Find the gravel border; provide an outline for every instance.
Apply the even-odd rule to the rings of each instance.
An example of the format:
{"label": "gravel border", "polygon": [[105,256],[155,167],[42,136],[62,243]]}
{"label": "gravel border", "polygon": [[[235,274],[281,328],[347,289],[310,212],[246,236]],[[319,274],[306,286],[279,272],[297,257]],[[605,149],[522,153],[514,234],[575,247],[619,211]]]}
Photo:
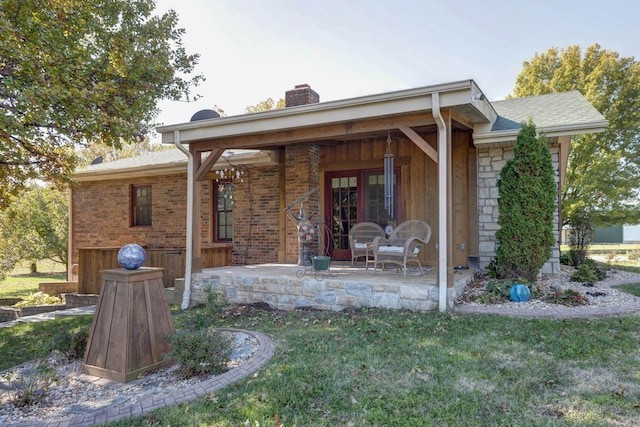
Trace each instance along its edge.
{"label": "gravel border", "polygon": [[[266,335],[261,333],[239,329],[220,328],[220,330],[249,335],[257,342],[257,348],[248,359],[238,366],[224,373],[196,383],[190,384],[186,387],[168,392],[156,391],[132,404],[114,404],[109,407],[54,419],[49,418],[46,413],[41,414],[44,419],[12,423],[1,419],[2,425],[30,427],[40,426],[51,427],[76,426],[89,426],[108,423],[116,420],[143,415],[156,409],[185,402],[209,395],[256,372],[270,360],[275,353],[275,343]],[[96,378],[96,382],[114,385],[112,381]],[[124,383],[121,387],[125,387],[130,383]]]}
{"label": "gravel border", "polygon": [[[483,304],[470,301],[470,293],[474,291],[469,286],[457,301],[452,311],[455,314],[493,314],[524,318],[535,318],[558,319],[608,317],[616,316],[631,315],[640,313],[640,298],[613,288],[618,285],[633,283],[640,283],[640,274],[618,270],[609,270],[607,279],[594,283],[588,287],[581,283],[571,282],[569,278],[574,269],[564,266],[560,277],[541,281],[537,284],[542,287],[562,290],[571,289],[579,292],[589,300],[588,304],[575,306],[548,303],[540,300],[531,300],[523,303],[513,302],[508,302],[496,304]],[[602,294],[602,296],[593,297],[588,294]]]}

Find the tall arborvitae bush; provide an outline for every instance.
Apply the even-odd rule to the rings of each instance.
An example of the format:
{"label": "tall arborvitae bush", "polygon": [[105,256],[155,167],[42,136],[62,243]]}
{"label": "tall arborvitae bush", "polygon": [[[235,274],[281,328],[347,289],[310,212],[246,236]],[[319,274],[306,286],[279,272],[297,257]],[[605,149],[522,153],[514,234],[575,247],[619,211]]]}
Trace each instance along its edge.
{"label": "tall arborvitae bush", "polygon": [[493,267],[498,278],[511,278],[535,281],[541,268],[550,257],[554,242],[553,226],[557,200],[557,192],[552,161],[545,136],[537,133],[535,126],[531,120],[527,123],[523,123],[514,148],[514,158],[508,161],[501,171],[497,184],[499,193],[498,205],[499,211],[498,224],[501,228],[496,232],[497,246],[496,258]]}

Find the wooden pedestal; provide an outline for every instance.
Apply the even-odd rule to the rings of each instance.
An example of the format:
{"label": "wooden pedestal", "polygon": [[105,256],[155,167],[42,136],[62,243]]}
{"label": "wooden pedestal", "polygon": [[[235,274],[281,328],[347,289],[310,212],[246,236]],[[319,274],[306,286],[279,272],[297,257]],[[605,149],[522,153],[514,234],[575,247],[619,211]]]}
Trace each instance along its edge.
{"label": "wooden pedestal", "polygon": [[170,344],[164,337],[173,331],[173,323],[165,297],[163,282],[163,273],[161,268],[144,267],[137,270],[115,269],[101,271],[102,286],[84,359],[83,371],[88,374],[123,382],[135,379],[147,372],[172,363],[163,359],[163,354],[170,352]]}

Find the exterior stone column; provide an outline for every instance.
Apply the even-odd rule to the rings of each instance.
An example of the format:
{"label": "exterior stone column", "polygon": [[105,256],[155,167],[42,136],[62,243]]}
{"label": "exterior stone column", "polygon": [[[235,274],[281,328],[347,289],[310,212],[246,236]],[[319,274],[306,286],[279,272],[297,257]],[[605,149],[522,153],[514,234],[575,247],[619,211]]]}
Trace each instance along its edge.
{"label": "exterior stone column", "polygon": [[[507,162],[513,158],[513,147],[485,148],[478,148],[478,219],[479,241],[479,267],[485,270],[496,254],[497,244],[495,233],[500,228],[498,224],[498,199],[499,195],[497,184],[500,172]],[[554,226],[553,230],[556,242],[550,258],[542,267],[541,274],[546,275],[560,275],[560,254],[559,243],[560,233],[559,214],[557,210],[554,216]],[[553,143],[550,147],[557,188],[559,187],[559,146]]]}

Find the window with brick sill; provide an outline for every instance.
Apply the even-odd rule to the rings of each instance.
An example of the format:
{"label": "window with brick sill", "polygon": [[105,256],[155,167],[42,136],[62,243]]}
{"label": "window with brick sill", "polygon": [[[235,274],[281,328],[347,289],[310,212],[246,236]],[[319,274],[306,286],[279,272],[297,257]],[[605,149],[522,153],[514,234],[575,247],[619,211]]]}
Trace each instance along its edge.
{"label": "window with brick sill", "polygon": [[233,183],[229,180],[217,180],[213,182],[214,191],[213,204],[213,234],[215,242],[231,242],[233,239]]}
{"label": "window with brick sill", "polygon": [[145,226],[152,226],[152,189],[151,185],[131,185],[130,210],[130,227]]}

